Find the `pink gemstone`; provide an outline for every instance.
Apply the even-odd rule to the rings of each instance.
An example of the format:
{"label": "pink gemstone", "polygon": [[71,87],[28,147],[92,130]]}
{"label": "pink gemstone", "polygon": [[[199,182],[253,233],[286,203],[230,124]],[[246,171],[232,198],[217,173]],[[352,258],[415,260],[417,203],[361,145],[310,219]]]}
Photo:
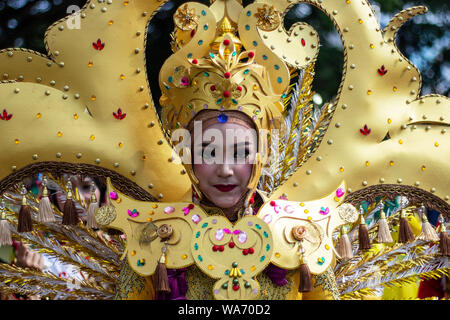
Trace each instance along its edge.
{"label": "pink gemstone", "polygon": [[110,192],[109,195],[110,199],[115,200],[119,199],[118,198],[118,194],[114,191]]}
{"label": "pink gemstone", "polygon": [[224,237],[225,234],[224,233],[223,229],[218,229],[215,234],[215,239],[219,241],[221,241]]}
{"label": "pink gemstone", "polygon": [[338,198],[342,197],[345,193],[341,188],[338,188],[336,191],[336,195]]}
{"label": "pink gemstone", "polygon": [[196,214],[192,216],[192,221],[196,224],[197,224],[201,221],[201,217],[198,215]]}
{"label": "pink gemstone", "polygon": [[272,221],[272,215],[268,214],[264,216],[263,221],[268,224]]}
{"label": "pink gemstone", "polygon": [[290,213],[289,214],[294,212],[295,210],[293,206],[291,205],[286,205],[288,206],[285,206],[284,210],[286,213]]}
{"label": "pink gemstone", "polygon": [[139,212],[135,209],[132,210],[132,212],[129,208],[127,211],[129,216],[134,218],[138,216],[139,214]]}
{"label": "pink gemstone", "polygon": [[164,208],[164,213],[169,214],[173,213],[175,210],[175,208],[170,206]]}
{"label": "pink gemstone", "polygon": [[279,205],[275,205],[274,207],[274,211],[278,214],[280,211],[281,210],[281,206]]}
{"label": "pink gemstone", "polygon": [[244,243],[247,241],[247,234],[244,232],[240,232],[238,236],[238,241],[243,244]]}
{"label": "pink gemstone", "polygon": [[306,44],[305,40],[302,38],[301,41],[302,46],[305,46]]}
{"label": "pink gemstone", "polygon": [[231,234],[231,231],[229,229],[225,228],[224,227],[223,231],[228,234]]}
{"label": "pink gemstone", "polygon": [[239,234],[242,232],[239,230],[234,230],[233,233],[235,235]]}

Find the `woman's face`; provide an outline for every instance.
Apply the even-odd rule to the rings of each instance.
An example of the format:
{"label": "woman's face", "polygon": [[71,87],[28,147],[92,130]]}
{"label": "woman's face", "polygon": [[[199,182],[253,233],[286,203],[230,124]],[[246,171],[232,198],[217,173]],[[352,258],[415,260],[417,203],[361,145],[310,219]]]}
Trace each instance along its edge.
{"label": "woman's face", "polygon": [[234,123],[217,123],[204,129],[200,137],[194,131],[194,158],[193,171],[199,181],[199,188],[203,195],[207,197],[212,203],[221,208],[229,208],[235,205],[248,190],[247,186],[250,180],[254,161],[257,150],[257,142],[256,131],[242,125]]}

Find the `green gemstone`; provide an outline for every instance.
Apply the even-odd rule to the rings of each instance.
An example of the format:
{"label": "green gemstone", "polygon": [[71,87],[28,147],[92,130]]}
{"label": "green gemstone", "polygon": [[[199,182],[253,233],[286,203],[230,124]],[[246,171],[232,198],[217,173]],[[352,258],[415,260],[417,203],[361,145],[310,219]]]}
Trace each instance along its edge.
{"label": "green gemstone", "polygon": [[233,262],[232,265],[233,268],[235,268],[239,265],[238,264],[237,262]]}
{"label": "green gemstone", "polygon": [[249,288],[251,286],[249,282],[245,282],[244,286],[246,287],[244,288]]}
{"label": "green gemstone", "polygon": [[233,284],[238,284],[239,282],[240,281],[236,278],[233,279]]}
{"label": "green gemstone", "polygon": [[227,289],[228,288],[228,284],[226,283],[225,282],[222,286],[223,289]]}

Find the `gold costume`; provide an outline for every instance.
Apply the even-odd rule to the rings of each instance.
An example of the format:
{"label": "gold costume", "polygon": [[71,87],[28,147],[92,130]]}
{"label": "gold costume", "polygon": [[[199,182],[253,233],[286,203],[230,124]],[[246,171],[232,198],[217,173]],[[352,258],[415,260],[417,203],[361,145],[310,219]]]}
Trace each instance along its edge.
{"label": "gold costume", "polygon": [[[449,98],[437,95],[420,96],[421,78],[419,71],[395,46],[396,31],[409,19],[428,10],[421,6],[399,12],[382,31],[368,1],[301,1],[320,8],[334,24],[344,47],[344,70],[337,97],[325,104],[316,119],[312,104],[314,69],[320,46],[317,31],[305,22],[297,22],[287,31],[283,25],[284,14],[298,1],[258,0],[244,7],[239,0],[215,0],[208,6],[195,2],[184,3],[174,12],[173,53],[162,66],[146,65],[146,31],[149,22],[165,0],[90,1],[80,10],[54,23],[44,35],[48,56],[17,48],[0,50],[0,65],[3,75],[0,86],[1,116],[0,191],[8,204],[1,209],[13,235],[33,244],[42,252],[57,256],[102,280],[82,282],[77,290],[63,293],[66,282],[53,275],[32,274],[36,278],[22,278],[29,271],[2,264],[0,270],[1,285],[11,291],[34,293],[53,298],[152,299],[173,293],[175,280],[181,297],[189,299],[345,299],[381,298],[385,286],[448,274],[448,241],[445,226],[448,221],[450,188],[448,176],[449,140],[445,129],[449,124]],[[206,206],[191,165],[182,161],[189,148],[179,154],[174,136],[178,129],[186,128],[197,115],[208,110],[220,111],[219,123],[227,122],[227,112],[238,112],[252,120],[258,132],[258,148],[245,200],[237,221],[230,222],[219,208]],[[45,194],[23,191],[21,181],[35,173],[44,173],[70,201],[95,218],[87,225],[73,217],[76,211],[52,206],[56,220],[43,220],[41,206]],[[90,208],[97,200],[83,202],[59,176],[64,173],[106,177],[107,204]],[[414,220],[427,218],[422,208],[436,209],[442,216],[439,227],[422,238],[425,222],[414,229]],[[159,70],[161,117],[157,111],[145,72],[147,68]],[[97,230],[118,229],[122,234],[99,238]],[[386,241],[379,237],[383,222],[394,239]],[[82,29],[68,28],[68,21],[80,19]],[[26,211],[34,225],[24,224]]]}

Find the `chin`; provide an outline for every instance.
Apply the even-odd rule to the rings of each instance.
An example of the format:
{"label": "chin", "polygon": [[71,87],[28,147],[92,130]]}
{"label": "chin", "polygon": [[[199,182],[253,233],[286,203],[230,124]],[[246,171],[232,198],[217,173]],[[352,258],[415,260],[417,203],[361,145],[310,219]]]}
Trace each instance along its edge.
{"label": "chin", "polygon": [[239,202],[240,197],[232,196],[223,196],[222,194],[221,198],[219,195],[211,198],[216,200],[212,201],[216,206],[222,208],[226,209],[232,207],[237,204],[238,200]]}

